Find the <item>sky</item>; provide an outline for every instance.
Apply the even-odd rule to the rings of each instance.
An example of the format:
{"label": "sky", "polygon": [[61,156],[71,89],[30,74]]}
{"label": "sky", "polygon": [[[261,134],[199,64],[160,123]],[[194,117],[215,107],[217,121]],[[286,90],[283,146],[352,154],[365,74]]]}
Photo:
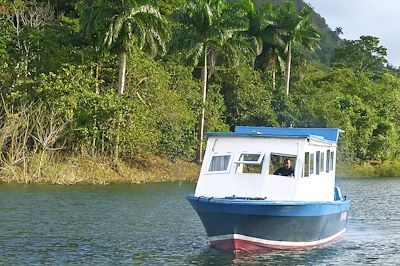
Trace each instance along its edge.
{"label": "sky", "polygon": [[328,26],[334,31],[338,26],[342,28],[343,34],[340,38],[350,40],[356,40],[363,35],[369,35],[379,37],[381,45],[387,49],[387,60],[392,66],[400,67],[400,0],[304,0],[304,2],[309,3],[314,9],[318,13],[324,18]]}

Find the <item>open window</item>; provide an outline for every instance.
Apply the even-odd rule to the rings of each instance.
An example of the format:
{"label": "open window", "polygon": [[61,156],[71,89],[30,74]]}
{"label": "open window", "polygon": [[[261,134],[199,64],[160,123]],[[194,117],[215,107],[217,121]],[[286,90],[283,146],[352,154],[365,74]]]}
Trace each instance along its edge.
{"label": "open window", "polygon": [[239,159],[238,161],[235,161],[236,167],[236,173],[261,173],[262,171],[262,167],[264,156],[264,154],[260,153],[249,153],[245,152],[240,154]]}
{"label": "open window", "polygon": [[[271,153],[271,157],[269,169],[269,174],[274,175],[294,176],[294,172],[296,161],[297,156],[296,155],[284,154],[275,153]],[[289,165],[288,163],[289,160]]]}
{"label": "open window", "polygon": [[231,156],[232,155],[214,155],[211,160],[211,162],[208,171],[211,172],[224,172],[228,171],[229,164]]}

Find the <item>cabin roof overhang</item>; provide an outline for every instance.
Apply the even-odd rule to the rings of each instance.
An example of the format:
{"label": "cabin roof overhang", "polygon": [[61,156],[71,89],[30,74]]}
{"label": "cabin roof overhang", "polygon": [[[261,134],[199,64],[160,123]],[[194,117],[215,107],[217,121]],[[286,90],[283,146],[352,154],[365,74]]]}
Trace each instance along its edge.
{"label": "cabin roof overhang", "polygon": [[339,134],[342,130],[335,128],[282,128],[260,127],[252,127],[238,126],[235,128],[235,132],[210,132],[206,134],[210,137],[231,137],[254,138],[263,138],[286,139],[304,139],[311,140],[322,143],[332,144],[336,144],[338,139]]}
{"label": "cabin roof overhang", "polygon": [[247,134],[243,133],[227,132],[211,132],[207,133],[207,136],[212,137],[223,137],[221,138],[228,137],[232,137],[253,138],[263,138],[284,139],[302,139],[313,140],[319,142],[330,144],[335,144],[335,142],[323,139],[322,140],[319,136],[309,135],[280,135],[256,134]]}

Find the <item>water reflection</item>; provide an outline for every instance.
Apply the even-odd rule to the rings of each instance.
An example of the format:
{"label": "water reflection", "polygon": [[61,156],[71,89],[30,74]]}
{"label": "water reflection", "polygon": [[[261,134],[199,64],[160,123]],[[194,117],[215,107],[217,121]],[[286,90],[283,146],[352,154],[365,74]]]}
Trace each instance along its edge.
{"label": "water reflection", "polygon": [[326,265],[326,262],[332,261],[332,259],[337,255],[337,251],[335,248],[327,247],[320,247],[311,249],[290,251],[280,250],[248,252],[238,252],[234,253],[227,251],[222,251],[211,248],[206,249],[193,256],[189,256],[185,261],[187,264],[196,265],[318,265],[322,264]]}

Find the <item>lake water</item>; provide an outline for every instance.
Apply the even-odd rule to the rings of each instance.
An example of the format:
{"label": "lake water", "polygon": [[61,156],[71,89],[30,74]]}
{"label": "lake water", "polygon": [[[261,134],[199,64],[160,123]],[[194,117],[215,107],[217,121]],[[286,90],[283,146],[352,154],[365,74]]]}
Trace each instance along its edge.
{"label": "lake water", "polygon": [[94,265],[366,265],[370,264],[383,265],[395,265],[400,263],[400,179],[375,179],[371,180],[349,179],[342,179],[337,182],[352,203],[349,215],[349,230],[342,239],[329,245],[317,248],[297,251],[275,251],[240,254],[234,254],[209,248],[206,235],[199,218],[183,196],[194,191],[195,184],[189,183],[130,185],[90,186],[8,185],[0,184],[0,265],[63,265],[67,264]]}

